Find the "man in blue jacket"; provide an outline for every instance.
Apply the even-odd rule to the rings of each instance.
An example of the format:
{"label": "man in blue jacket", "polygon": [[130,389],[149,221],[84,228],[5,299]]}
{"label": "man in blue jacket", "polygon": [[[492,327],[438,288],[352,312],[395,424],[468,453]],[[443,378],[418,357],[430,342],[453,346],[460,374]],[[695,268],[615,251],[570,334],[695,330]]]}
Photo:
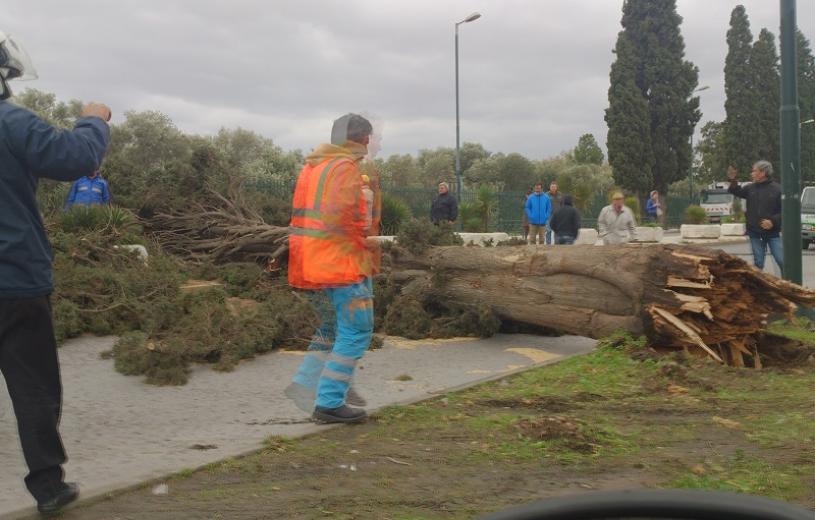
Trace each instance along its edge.
{"label": "man in blue jacket", "polygon": [[27,54],[12,38],[0,32],[0,366],[15,412],[23,452],[29,471],[25,483],[42,513],[54,513],[78,497],[76,484],[65,483],[62,465],[67,460],[58,430],[62,393],[49,296],[53,290],[51,267],[52,253],[37,206],[36,189],[39,178],[72,181],[98,170],[108,146],[110,133],[107,123],[111,110],[105,105],[91,103],[85,106],[72,132],[57,130],[30,112],[6,101],[11,94],[7,80],[36,76]]}
{"label": "man in blue jacket", "polygon": [[110,203],[110,194],[107,182],[103,179],[99,173],[95,171],[89,175],[83,177],[75,181],[66,200],[65,209],[69,209],[75,205],[87,206],[102,205],[106,205]]}
{"label": "man in blue jacket", "polygon": [[525,210],[529,223],[529,229],[528,244],[535,244],[538,236],[538,244],[543,245],[545,241],[546,227],[548,221],[551,213],[551,201],[548,195],[542,193],[542,183],[537,183],[534,187],[534,193],[529,196],[525,205]]}

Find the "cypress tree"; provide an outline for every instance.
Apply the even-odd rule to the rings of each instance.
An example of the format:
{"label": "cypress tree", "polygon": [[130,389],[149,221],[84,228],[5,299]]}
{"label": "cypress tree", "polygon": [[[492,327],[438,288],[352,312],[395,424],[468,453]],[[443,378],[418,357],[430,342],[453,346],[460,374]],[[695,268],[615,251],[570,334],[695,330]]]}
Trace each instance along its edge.
{"label": "cypress tree", "polygon": [[691,62],[684,60],[684,42],[679,29],[682,18],[676,13],[676,0],[626,0],[623,5],[622,30],[618,36],[616,51],[617,56],[610,75],[609,106],[606,115],[609,131],[608,143],[609,161],[613,168],[615,181],[625,188],[641,194],[655,188],[664,194],[670,184],[687,176],[690,170],[692,155],[689,140],[701,115],[698,109],[700,99],[691,96],[698,82],[698,70]]}
{"label": "cypress tree", "polygon": [[[798,88],[801,120],[805,121],[815,118],[815,59],[809,42],[802,32],[798,29],[797,34],[798,60]],[[815,124],[809,124],[801,126],[801,171],[803,181],[815,182]]]}
{"label": "cypress tree", "polygon": [[650,117],[648,103],[637,83],[638,71],[638,61],[635,47],[626,32],[622,30],[619,34],[614,51],[616,58],[610,70],[609,106],[604,117],[609,129],[607,137],[608,160],[611,165],[614,180],[617,185],[629,191],[637,193],[647,191],[653,184],[652,170],[655,162],[652,151],[650,133]]}
{"label": "cypress tree", "polygon": [[[753,116],[752,109],[756,92],[751,87],[752,81],[750,63],[753,39],[745,7],[739,4],[731,12],[730,27],[727,33],[728,52],[724,70],[726,99],[725,103],[726,119],[724,123],[724,144],[728,160],[739,172],[742,178],[746,179],[755,157],[757,140],[756,121]],[[778,117],[776,112],[776,122]]]}
{"label": "cypress tree", "polygon": [[756,137],[755,148],[751,156],[755,160],[764,159],[770,161],[774,166],[776,171],[780,171],[780,118],[779,114],[780,100],[780,92],[779,58],[776,49],[774,35],[766,29],[762,29],[752,49],[749,62],[752,91],[754,101],[750,106],[752,125]]}

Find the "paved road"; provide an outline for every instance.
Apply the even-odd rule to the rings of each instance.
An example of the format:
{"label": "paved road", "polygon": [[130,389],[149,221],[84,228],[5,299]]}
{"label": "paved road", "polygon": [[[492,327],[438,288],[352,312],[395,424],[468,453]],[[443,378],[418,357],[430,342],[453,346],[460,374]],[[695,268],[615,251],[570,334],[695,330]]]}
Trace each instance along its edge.
{"label": "paved road", "polygon": [[[802,265],[802,279],[804,287],[815,288],[815,245],[808,250],[803,252]],[[752,265],[753,259],[749,243],[739,243],[737,244],[711,245],[710,247],[721,249],[731,254],[739,256]],[[765,271],[780,276],[779,270],[768,251],[765,263]]]}
{"label": "paved road", "polygon": [[[110,349],[115,339],[88,337],[68,342],[60,351],[65,392],[62,434],[70,460],[66,467],[67,477],[82,483],[84,498],[257,449],[271,435],[300,436],[326,427],[313,424],[281,394],[303,356],[303,352],[275,352],[242,364],[232,373],[217,373],[206,367],[195,367],[189,383],[182,387],[156,387],[143,384],[139,378],[122,376],[114,371],[111,360],[100,360],[100,352]],[[368,398],[370,411],[392,404],[412,402],[485,380],[499,378],[518,371],[593,350],[596,341],[575,336],[545,337],[522,335],[498,335],[492,338],[414,341],[388,338],[383,348],[366,354],[356,378],[360,393]],[[0,395],[0,518],[16,518],[34,505],[21,480],[25,472],[10,401],[5,390]]]}

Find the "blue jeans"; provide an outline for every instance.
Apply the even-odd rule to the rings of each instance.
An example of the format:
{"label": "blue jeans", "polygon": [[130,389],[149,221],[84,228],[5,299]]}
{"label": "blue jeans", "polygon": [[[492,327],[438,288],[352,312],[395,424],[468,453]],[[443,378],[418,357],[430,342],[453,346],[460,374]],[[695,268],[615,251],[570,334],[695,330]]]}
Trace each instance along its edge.
{"label": "blue jeans", "polygon": [[352,285],[314,291],[310,297],[321,318],[321,323],[316,331],[308,348],[308,353],[293,379],[297,383],[311,389],[316,389],[316,406],[326,408],[336,408],[343,405],[358,361],[363,355],[370,344],[373,332],[373,291],[371,278]]}
{"label": "blue jeans", "polygon": [[766,250],[768,246],[775,261],[783,273],[783,246],[781,237],[777,235],[773,237],[769,237],[753,232],[748,232],[752,249],[754,264],[758,269],[763,270],[765,262]]}
{"label": "blue jeans", "polygon": [[546,235],[545,244],[549,245],[554,243],[554,237],[555,239],[554,233],[551,228],[547,228]]}
{"label": "blue jeans", "polygon": [[575,239],[576,238],[569,235],[557,235],[556,238],[556,244],[559,245],[570,245],[574,244]]}

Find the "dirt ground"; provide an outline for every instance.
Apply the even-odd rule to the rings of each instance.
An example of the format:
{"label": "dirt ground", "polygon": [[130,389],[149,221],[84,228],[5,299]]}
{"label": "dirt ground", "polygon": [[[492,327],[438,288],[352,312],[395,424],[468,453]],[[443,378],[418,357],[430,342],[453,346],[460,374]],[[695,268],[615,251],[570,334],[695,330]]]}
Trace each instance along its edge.
{"label": "dirt ground", "polygon": [[780,498],[815,509],[815,370],[811,367],[757,371],[714,366],[704,361],[636,361],[619,351],[606,350],[415,405],[389,408],[363,425],[341,427],[302,440],[270,439],[266,449],[248,457],[226,461],[72,509],[61,517],[67,520],[204,519],[467,519],[541,498],[597,490],[611,490],[650,487],[676,487],[732,490]]}

